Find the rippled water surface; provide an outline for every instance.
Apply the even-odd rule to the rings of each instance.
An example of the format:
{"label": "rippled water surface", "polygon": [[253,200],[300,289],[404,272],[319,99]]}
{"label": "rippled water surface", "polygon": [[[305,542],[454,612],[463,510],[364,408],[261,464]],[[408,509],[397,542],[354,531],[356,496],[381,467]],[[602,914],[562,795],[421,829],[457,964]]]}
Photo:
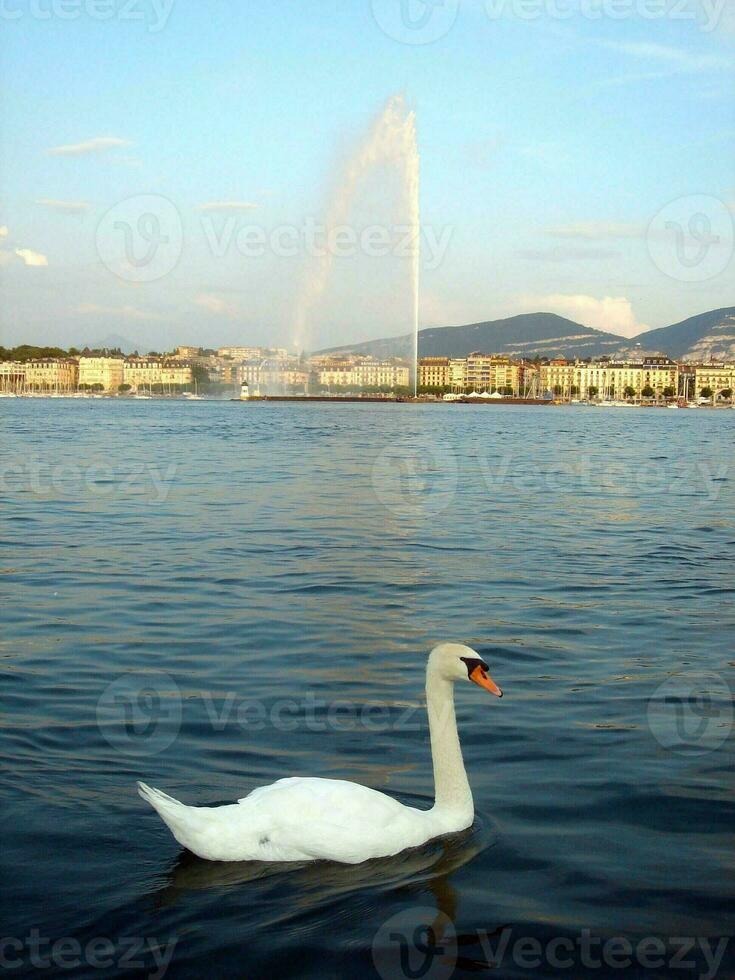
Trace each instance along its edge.
{"label": "rippled water surface", "polygon": [[[735,800],[731,728],[734,669],[735,411],[604,410],[590,408],[74,401],[48,399],[0,403],[3,526],[0,565],[2,716],[2,931],[7,965],[30,975],[39,956],[49,955],[51,973],[71,974],[52,941],[64,938],[73,976],[109,974],[156,974],[156,961],[170,957],[169,977],[450,977],[495,971],[498,976],[708,976],[706,953],[733,932]],[[478,817],[472,831],[399,856],[351,868],[322,862],[298,867],[207,864],[182,851],[133,786],[138,777],[189,803],[227,802],[283,775],[321,775],[356,780],[419,806],[430,806],[433,786],[423,700],[424,660],[433,643],[447,638],[479,649],[507,696],[500,702],[467,684],[457,691],[458,719]],[[584,939],[628,941],[633,955],[606,953],[599,968]],[[676,936],[697,940],[685,967],[676,962]],[[723,952],[716,975],[732,976],[735,940]],[[538,958],[518,947],[523,940],[540,944]],[[568,963],[556,939],[575,945]],[[34,953],[33,929],[48,943]]]}

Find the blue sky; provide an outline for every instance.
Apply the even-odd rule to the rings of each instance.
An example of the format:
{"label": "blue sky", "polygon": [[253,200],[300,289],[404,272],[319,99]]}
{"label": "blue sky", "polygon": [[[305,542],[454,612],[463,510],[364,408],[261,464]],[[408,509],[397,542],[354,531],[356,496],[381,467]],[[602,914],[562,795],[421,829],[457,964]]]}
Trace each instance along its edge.
{"label": "blue sky", "polygon": [[[735,210],[735,17],[723,0],[467,0],[403,0],[408,16],[429,27],[401,27],[400,0],[283,0],[279,3],[172,0],[4,0],[2,143],[2,342],[84,343],[119,333],[153,349],[184,343],[291,343],[299,280],[309,273],[309,255],[242,254],[236,232],[255,226],[268,240],[274,228],[322,220],[343,164],[389,96],[401,92],[416,115],[421,168],[421,223],[444,242],[440,255],[423,247],[421,325],[461,323],[545,308],[627,336],[733,302],[732,215]],[[407,331],[409,262],[397,255],[367,258],[359,252],[334,263],[328,288],[310,319],[310,347]],[[135,282],[110,259],[122,245],[119,216],[141,235],[164,235],[177,260],[170,270],[160,252],[154,271]],[[391,174],[379,171],[359,189],[350,220],[358,229],[371,222],[394,229],[403,218]],[[670,221],[691,232],[690,261],[678,260]],[[158,224],[137,226],[134,219],[139,200],[146,200]],[[228,228],[233,236],[223,254],[214,254],[211,242]]]}

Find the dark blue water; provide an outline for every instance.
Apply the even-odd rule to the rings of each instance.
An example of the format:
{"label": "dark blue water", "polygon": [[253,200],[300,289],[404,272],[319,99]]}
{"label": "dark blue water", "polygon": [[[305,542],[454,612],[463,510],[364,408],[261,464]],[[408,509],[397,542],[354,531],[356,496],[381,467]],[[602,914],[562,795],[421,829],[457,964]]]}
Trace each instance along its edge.
{"label": "dark blue water", "polygon": [[[735,617],[735,411],[606,410],[589,408],[6,400],[0,404],[2,501],[1,570],[2,965],[22,975],[156,975],[272,978],[503,976],[734,976],[735,784],[732,729]],[[470,643],[487,660],[506,697],[501,702],[468,685],[457,691],[459,724],[478,817],[472,831],[397,857],[353,867],[321,863],[296,867],[208,864],[185,854],[134,789],[138,777],[189,803],[229,802],[278,777],[303,774],[348,778],[429,807],[432,793],[428,732],[422,706],[424,658],[435,641]]]}

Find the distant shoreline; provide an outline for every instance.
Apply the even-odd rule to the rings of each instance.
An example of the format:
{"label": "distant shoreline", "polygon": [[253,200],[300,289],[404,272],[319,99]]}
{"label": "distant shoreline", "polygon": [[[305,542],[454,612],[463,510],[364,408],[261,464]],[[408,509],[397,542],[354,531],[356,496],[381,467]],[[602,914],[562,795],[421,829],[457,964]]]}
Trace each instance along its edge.
{"label": "distant shoreline", "polygon": [[420,405],[436,406],[441,405],[524,406],[533,407],[548,406],[559,407],[592,408],[697,409],[732,410],[735,406],[691,403],[685,405],[652,401],[643,402],[580,401],[574,402],[556,399],[462,397],[446,401],[440,398],[434,399],[425,397],[360,395],[269,395],[253,396],[247,399],[201,395],[193,398],[185,395],[172,395],[130,396],[111,393],[79,394],[34,393],[20,395],[0,394],[0,404],[5,400],[104,400],[109,402],[128,403],[145,400],[159,402],[191,402],[196,401],[247,405],[251,403],[300,403]]}

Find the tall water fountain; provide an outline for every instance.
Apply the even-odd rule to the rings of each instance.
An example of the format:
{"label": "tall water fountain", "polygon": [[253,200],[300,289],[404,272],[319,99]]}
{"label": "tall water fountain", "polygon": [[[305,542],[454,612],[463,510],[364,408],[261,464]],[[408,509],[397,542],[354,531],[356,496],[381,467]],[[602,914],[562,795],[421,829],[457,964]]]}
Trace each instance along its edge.
{"label": "tall water fountain", "polygon": [[[374,168],[388,164],[395,169],[400,181],[404,200],[406,224],[411,229],[410,266],[410,284],[411,306],[409,332],[412,337],[413,384],[416,395],[418,380],[418,321],[420,241],[419,166],[415,112],[408,108],[403,97],[398,95],[391,97],[343,168],[327,208],[324,222],[327,232],[346,223],[356,195],[362,183]],[[309,256],[297,298],[295,314],[295,345],[299,350],[305,347],[316,308],[328,285],[334,261],[334,255],[326,248],[320,254]]]}

